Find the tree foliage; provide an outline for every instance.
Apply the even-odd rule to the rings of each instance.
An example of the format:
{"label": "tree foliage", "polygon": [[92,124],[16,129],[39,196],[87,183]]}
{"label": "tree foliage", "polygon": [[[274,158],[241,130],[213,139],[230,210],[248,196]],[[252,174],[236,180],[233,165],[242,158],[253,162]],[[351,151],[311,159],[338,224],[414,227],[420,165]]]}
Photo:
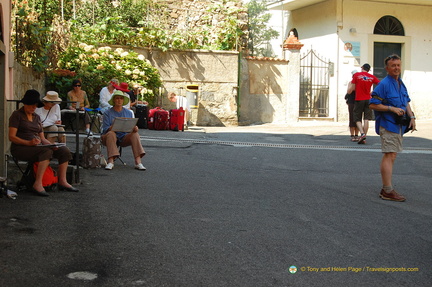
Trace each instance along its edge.
{"label": "tree foliage", "polygon": [[[49,85],[64,95],[70,87],[71,81],[75,78],[80,78],[89,96],[97,97],[96,93],[105,85],[108,80],[114,77],[129,83],[136,83],[144,87],[149,101],[161,84],[159,75],[148,62],[140,60],[136,61],[134,56],[125,60],[111,54],[109,59],[104,56],[94,56],[100,52],[97,48],[118,45],[136,47],[158,48],[163,50],[174,49],[238,50],[244,41],[240,41],[246,26],[245,20],[241,18],[245,15],[245,7],[233,4],[236,0],[209,1],[209,5],[204,9],[197,10],[195,17],[189,17],[189,10],[173,18],[172,7],[166,6],[167,1],[145,0],[74,0],[70,1],[48,0],[13,0],[12,4],[14,17],[12,36],[17,61],[26,66],[33,67],[36,71],[47,73]],[[137,73],[125,73],[136,70],[145,73],[145,77],[136,79]],[[92,54],[88,55],[83,45],[93,48]],[[132,50],[123,52],[133,54]],[[184,11],[181,6],[177,11]]]}
{"label": "tree foliage", "polygon": [[263,0],[252,0],[246,5],[249,17],[249,38],[248,47],[250,51],[252,56],[273,56],[271,51],[267,49],[266,45],[269,41],[278,37],[279,33],[267,25],[271,17],[271,14],[265,12],[269,11],[268,10],[266,5],[267,1]]}
{"label": "tree foliage", "polygon": [[[157,90],[161,85],[160,77],[158,72],[144,56],[132,51],[128,51],[121,48],[114,49],[108,46],[104,47],[97,47],[82,43],[75,47],[70,47],[62,56],[58,64],[59,69],[54,70],[49,73],[48,79],[54,90],[58,91],[65,101],[67,92],[72,89],[71,83],[73,79],[78,78],[82,81],[83,88],[89,96],[90,101],[93,106],[97,106],[99,98],[99,93],[102,87],[106,86],[108,81],[115,78],[122,82],[126,82],[131,86],[136,85],[144,87],[145,94],[143,95],[144,99],[152,105],[155,101],[155,97]],[[64,71],[73,71],[73,73],[67,73]]]}

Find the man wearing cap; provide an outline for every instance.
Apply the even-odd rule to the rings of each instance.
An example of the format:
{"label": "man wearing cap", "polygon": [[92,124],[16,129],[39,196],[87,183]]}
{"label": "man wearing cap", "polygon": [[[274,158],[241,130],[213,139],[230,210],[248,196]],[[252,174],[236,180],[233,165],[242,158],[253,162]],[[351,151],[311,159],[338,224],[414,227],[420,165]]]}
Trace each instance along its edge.
{"label": "man wearing cap", "polygon": [[[59,104],[62,100],[59,96],[57,92],[53,91],[48,91],[45,96],[42,100],[44,106],[36,109],[35,113],[38,114],[41,119],[42,124],[44,132],[51,132],[46,134],[46,138],[52,143],[56,142],[62,143],[66,143],[66,137],[64,133],[60,133],[66,131],[63,129],[61,118],[61,113]],[[59,133],[54,133],[58,131]]]}
{"label": "man wearing cap", "polygon": [[[366,136],[369,126],[369,120],[373,120],[372,112],[369,108],[369,101],[371,97],[371,88],[373,84],[378,84],[379,80],[373,75],[369,73],[370,69],[370,65],[366,63],[361,67],[361,72],[354,74],[347,93],[349,94],[354,91],[356,92],[354,110],[354,119],[359,130],[361,134],[358,140],[358,144],[365,144]],[[364,123],[362,126],[362,118]]]}
{"label": "man wearing cap", "polygon": [[129,103],[129,98],[121,91],[115,91],[112,96],[109,102],[113,107],[107,110],[103,115],[102,136],[101,135],[102,143],[107,147],[108,161],[105,170],[111,170],[114,166],[114,162],[115,158],[119,157],[120,153],[117,146],[124,147],[131,146],[135,162],[135,169],[142,170],[147,170],[141,163],[141,158],[146,154],[141,144],[140,137],[138,133],[138,128],[136,125],[130,133],[124,132],[115,132],[111,130],[114,121],[116,117],[129,118],[133,118],[133,112],[130,110],[123,107]]}

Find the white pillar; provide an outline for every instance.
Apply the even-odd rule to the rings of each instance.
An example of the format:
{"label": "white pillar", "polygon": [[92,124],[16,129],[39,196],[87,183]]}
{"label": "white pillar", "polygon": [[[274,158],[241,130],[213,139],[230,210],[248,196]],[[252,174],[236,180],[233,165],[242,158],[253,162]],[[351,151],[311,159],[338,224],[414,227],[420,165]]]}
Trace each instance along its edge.
{"label": "white pillar", "polygon": [[300,50],[304,45],[299,43],[297,44],[285,44],[284,47],[285,58],[289,60],[288,69],[288,83],[287,81],[288,88],[288,92],[286,100],[286,121],[289,125],[289,123],[298,122],[299,116],[299,104],[300,82]]}

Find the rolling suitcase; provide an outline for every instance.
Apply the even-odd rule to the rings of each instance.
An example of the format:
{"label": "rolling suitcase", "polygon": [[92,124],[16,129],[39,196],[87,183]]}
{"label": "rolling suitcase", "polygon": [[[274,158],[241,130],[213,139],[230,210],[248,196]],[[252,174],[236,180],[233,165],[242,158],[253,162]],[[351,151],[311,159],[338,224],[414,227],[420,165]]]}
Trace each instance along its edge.
{"label": "rolling suitcase", "polygon": [[156,111],[162,109],[159,107],[155,107],[157,108],[150,109],[148,113],[148,129],[154,130],[155,129],[154,126],[154,115]]}
{"label": "rolling suitcase", "polygon": [[169,128],[169,112],[165,110],[161,109],[154,112],[154,129],[157,130],[168,130]]}
{"label": "rolling suitcase", "polygon": [[140,105],[136,105],[136,110],[135,117],[138,118],[137,126],[141,129],[147,129],[148,127],[148,112],[147,107],[148,106],[139,104]]}
{"label": "rolling suitcase", "polygon": [[169,129],[175,131],[184,131],[184,124],[185,112],[181,106],[179,109],[174,109],[170,110],[169,119]]}
{"label": "rolling suitcase", "polygon": [[159,107],[155,107],[157,108],[151,109],[149,110],[148,119],[148,129],[159,130],[166,130],[168,129],[169,121],[168,123],[169,116],[169,112]]}

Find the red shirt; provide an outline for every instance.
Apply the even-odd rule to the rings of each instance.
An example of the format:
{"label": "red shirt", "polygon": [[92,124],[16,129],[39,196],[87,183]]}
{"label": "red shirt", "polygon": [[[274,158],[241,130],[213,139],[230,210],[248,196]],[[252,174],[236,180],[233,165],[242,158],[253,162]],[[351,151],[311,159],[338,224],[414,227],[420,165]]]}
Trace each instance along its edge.
{"label": "red shirt", "polygon": [[355,100],[358,101],[364,100],[368,100],[372,97],[370,95],[371,93],[371,88],[373,84],[378,84],[379,82],[378,77],[377,79],[374,75],[367,73],[369,72],[359,72],[353,75],[352,83],[355,84],[356,97]]}

